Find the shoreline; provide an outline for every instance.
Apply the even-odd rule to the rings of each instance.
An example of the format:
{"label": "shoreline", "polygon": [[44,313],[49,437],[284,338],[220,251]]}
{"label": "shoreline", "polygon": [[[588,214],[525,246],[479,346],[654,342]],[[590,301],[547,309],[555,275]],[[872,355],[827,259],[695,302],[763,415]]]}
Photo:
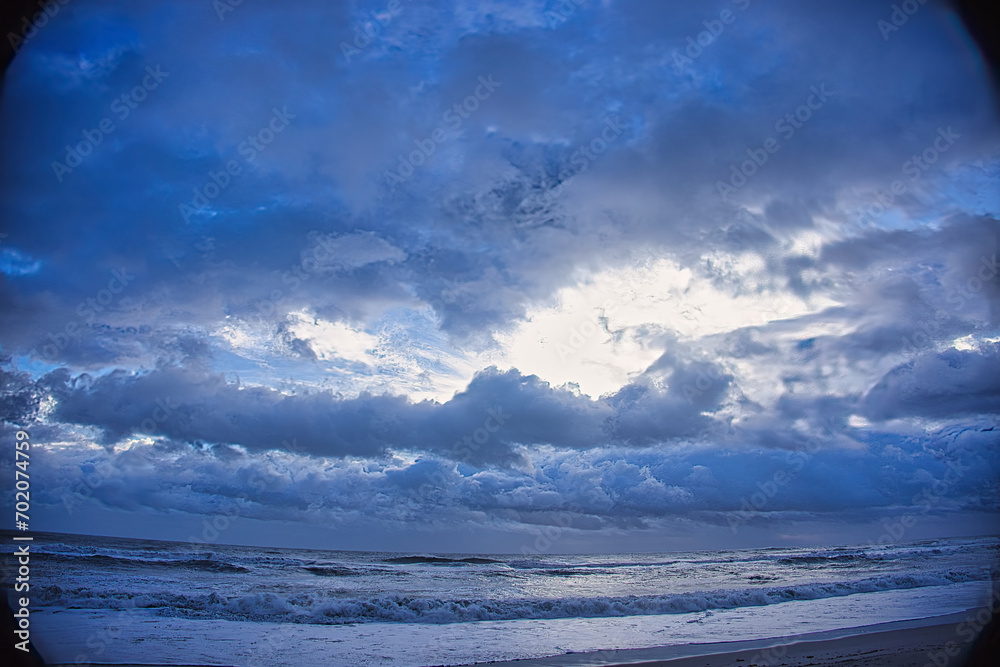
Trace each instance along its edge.
{"label": "shoreline", "polygon": [[[924,618],[757,640],[693,644],[637,649],[628,649],[557,655],[543,658],[467,663],[455,667],[482,667],[486,665],[497,667],[734,667],[909,667],[932,664],[955,667],[963,665],[979,639],[963,642],[956,629],[978,610],[974,608],[965,612]],[[217,667],[267,663],[254,660],[206,660],[196,662],[128,661],[121,662],[113,659],[99,660],[93,664],[145,667]],[[960,652],[950,657],[943,652],[949,641],[959,644]],[[72,662],[49,662],[50,667],[71,667]],[[441,664],[431,662],[426,667]]]}
{"label": "shoreline", "polygon": [[688,644],[638,649],[626,649],[556,655],[541,658],[471,663],[457,667],[595,667],[725,667],[739,663],[748,667],[811,665],[880,666],[923,664],[930,662],[928,654],[943,651],[948,642],[956,642],[962,652],[948,659],[948,664],[960,665],[976,641],[964,642],[957,631],[959,626],[977,612],[979,608],[971,608],[965,612],[781,637],[742,641]]}
{"label": "shoreline", "polygon": [[[111,665],[189,665],[293,667],[316,664],[416,667],[503,665],[510,667],[607,667],[644,664],[648,667],[735,667],[797,665],[898,665],[884,657],[906,652],[911,658],[906,667],[922,667],[930,663],[928,653],[970,638],[967,627],[960,636],[957,627],[982,612],[980,582],[951,585],[913,597],[913,591],[888,591],[806,602],[798,601],[715,613],[545,620],[480,621],[463,624],[366,623],[354,625],[293,623],[253,620],[201,619],[159,614],[155,609],[60,608],[38,609],[32,620],[32,637],[49,665],[68,665],[84,663]],[[957,667],[962,663],[941,658],[934,667]],[[881,657],[874,662],[859,661],[870,653]],[[934,615],[916,619],[922,609]],[[861,656],[855,662],[844,656]]]}

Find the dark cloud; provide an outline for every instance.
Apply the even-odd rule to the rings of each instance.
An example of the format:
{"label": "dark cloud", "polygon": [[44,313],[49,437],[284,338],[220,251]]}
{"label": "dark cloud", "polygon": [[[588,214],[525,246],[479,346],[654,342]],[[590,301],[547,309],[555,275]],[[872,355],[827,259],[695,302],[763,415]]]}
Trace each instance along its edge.
{"label": "dark cloud", "polygon": [[903,417],[949,418],[977,413],[994,414],[1000,413],[1000,345],[994,343],[974,351],[961,351],[952,349],[939,353],[925,353],[891,371],[869,390],[863,400],[864,413],[872,419],[882,420]]}
{"label": "dark cloud", "polygon": [[[219,21],[209,3],[133,4],[104,0],[61,12],[19,51],[5,77],[0,118],[0,312],[0,416],[66,448],[40,449],[52,501],[103,462],[115,473],[92,493],[95,502],[124,511],[171,508],[199,514],[232,502],[261,519],[345,520],[369,514],[394,526],[438,505],[442,525],[484,513],[499,525],[546,525],[571,505],[586,529],[653,527],[673,516],[725,527],[727,513],[803,450],[812,461],[767,508],[786,521],[827,516],[857,519],[906,502],[941,471],[937,456],[954,455],[994,470],[998,324],[997,124],[990,86],[973,47],[955,38],[952,11],[932,2],[887,41],[876,26],[889,7],[858,0],[837,3],[727,2],[736,19],[696,54],[686,49],[719,10],[696,3],[585,3],[564,22],[546,19],[554,3],[411,2],[366,46],[348,58],[341,47],[378,6],[368,3],[241,4]],[[600,397],[580,393],[584,378],[604,362],[583,348],[566,364],[579,376],[561,386],[527,363],[502,364],[505,340],[611,272],[625,285],[613,302],[629,310],[632,284],[657,259],[677,263],[677,285],[654,285],[649,317],[602,314],[600,351],[619,362],[635,347],[643,362],[621,361],[622,380]],[[954,510],[996,507],[974,472],[947,498]],[[781,145],[725,200],[718,188],[771,138]],[[446,113],[476,94],[481,76],[500,84],[455,126]],[[152,67],[165,73],[132,108],[120,101],[146,80]],[[393,189],[385,178],[416,152],[420,165]],[[812,95],[825,98],[798,127],[787,121]],[[677,317],[656,310],[671,300],[701,301]],[[75,164],[74,148],[98,135],[101,141]],[[923,432],[930,419],[948,422],[953,431]],[[263,481],[247,499],[250,471]],[[274,140],[250,150],[266,127]],[[942,131],[955,141],[933,149]],[[115,129],[94,134],[106,117]]]}
{"label": "dark cloud", "polygon": [[[17,56],[5,83],[4,218],[24,223],[7,242],[42,263],[38,274],[4,281],[3,299],[26,315],[33,326],[3,329],[6,344],[37,353],[110,278],[110,271],[126,267],[137,278],[95,323],[55,359],[80,366],[101,366],[120,354],[159,355],[142,342],[123,341],[120,326],[209,326],[227,313],[250,317],[275,290],[285,292],[273,316],[308,305],[346,319],[370,312],[366,303],[401,304],[415,296],[436,308],[445,330],[466,338],[524,317],[525,305],[566,285],[579,262],[612,260],[637,243],[669,244],[685,263],[703,249],[705,237],[732,228],[735,206],[719,201],[713,184],[774,131],[774,122],[803,102],[813,85],[825,84],[835,95],[741,191],[767,201],[759,221],[765,230],[810,229],[818,216],[846,217],[831,199],[840,190],[889,187],[906,158],[924,149],[940,125],[954,125],[964,138],[946,160],[972,155],[990,132],[986,99],[959,51],[918,47],[940,41],[941,8],[930,8],[888,47],[874,26],[882,8],[856,2],[821,11],[791,3],[735,9],[737,20],[687,68],[677,71],[671,58],[711,15],[696,5],[655,9],[639,4],[581,10],[561,27],[512,9],[503,19],[464,7],[459,22],[450,4],[409,7],[355,62],[345,62],[339,43],[352,37],[355,20],[344,5],[304,4],[293,13],[246,5],[216,25],[199,10],[172,8],[152,16],[117,4],[79,9],[58,19]],[[337,275],[318,274],[290,294],[282,278],[311,246],[310,235],[368,234],[396,248],[395,264],[350,265]],[[442,113],[474,90],[477,77],[491,73],[504,84],[395,196],[384,191],[383,174],[442,122]],[[115,121],[115,132],[58,183],[51,164],[106,116]],[[187,224],[177,210],[233,158],[243,167],[205,212]],[[113,100],[142,81],[147,66],[159,64],[170,76],[124,119],[112,111]],[[296,118],[250,163],[238,147],[284,105]],[[577,149],[598,136],[611,116],[628,129],[581,172]],[[764,230],[732,239],[738,249],[773,247],[773,238]],[[559,195],[539,211],[527,201],[559,184]],[[166,34],[186,34],[202,46],[197,50],[177,49]],[[617,209],[612,233],[596,211]],[[439,298],[455,285],[463,301]],[[945,170],[939,165],[920,182],[921,187]],[[528,224],[516,224],[525,209],[534,211]],[[855,44],[847,59],[839,45]],[[586,38],[586,57],[575,48]]]}
{"label": "dark cloud", "polygon": [[[195,447],[169,441],[118,449],[36,447],[32,463],[49,483],[39,490],[37,504],[51,512],[81,512],[89,504],[117,510],[143,511],[152,522],[163,508],[192,514],[345,526],[362,518],[372,532],[389,531],[402,523],[453,530],[476,524],[480,529],[502,528],[528,535],[534,526],[559,525],[577,532],[614,533],[617,528],[652,529],[679,518],[704,526],[781,526],[787,521],[828,521],[831,516],[862,523],[880,520],[906,507],[924,522],[957,511],[996,512],[998,500],[991,471],[1000,463],[995,419],[907,434],[856,430],[865,448],[832,447],[795,453],[758,447],[723,452],[711,447],[660,449],[599,448],[586,452],[546,449],[534,452],[530,471],[511,467],[476,470],[433,455],[409,462],[397,459],[325,460],[320,467],[310,455],[239,450],[223,446]],[[946,495],[937,494],[929,510],[921,500],[943,479],[949,479]],[[739,514],[763,490],[767,500],[740,521]]]}
{"label": "dark cloud", "polygon": [[[475,464],[508,463],[523,460],[519,447],[545,445],[580,450],[616,443],[646,446],[684,436],[694,437],[711,427],[713,419],[701,413],[716,408],[731,378],[704,364],[674,370],[667,391],[632,384],[612,396],[596,401],[515,371],[499,372],[494,367],[478,374],[466,389],[443,404],[426,401],[414,404],[403,396],[362,394],[355,398],[337,399],[327,392],[307,392],[291,395],[263,387],[243,387],[210,372],[170,367],[146,373],[115,372],[96,377],[85,375],[73,377],[65,369],[45,376],[37,383],[57,401],[51,416],[61,422],[98,427],[105,433],[105,442],[113,443],[134,435],[163,436],[182,441],[241,445],[251,450],[288,450],[330,457],[380,457],[401,449],[428,452]],[[40,391],[30,386],[20,393]]]}
{"label": "dark cloud", "polygon": [[[13,372],[0,368],[0,419],[13,423],[25,423],[34,419],[38,411],[42,394],[35,385],[28,373]],[[9,363],[9,358],[2,360]]]}

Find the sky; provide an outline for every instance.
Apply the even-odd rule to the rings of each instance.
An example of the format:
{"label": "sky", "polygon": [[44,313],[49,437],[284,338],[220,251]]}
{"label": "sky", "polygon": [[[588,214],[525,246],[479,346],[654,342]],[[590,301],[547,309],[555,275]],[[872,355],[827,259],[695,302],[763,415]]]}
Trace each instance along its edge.
{"label": "sky", "polygon": [[[997,276],[1000,145],[997,101],[988,69],[962,24],[943,3],[840,2],[603,0],[295,2],[71,0],[21,40],[0,90],[0,438],[8,452],[19,428],[31,439],[32,529],[190,541],[370,550],[533,553],[706,549],[809,544],[867,544],[997,532],[1000,506],[1000,281]],[[4,456],[0,473],[13,479],[14,460]]]}

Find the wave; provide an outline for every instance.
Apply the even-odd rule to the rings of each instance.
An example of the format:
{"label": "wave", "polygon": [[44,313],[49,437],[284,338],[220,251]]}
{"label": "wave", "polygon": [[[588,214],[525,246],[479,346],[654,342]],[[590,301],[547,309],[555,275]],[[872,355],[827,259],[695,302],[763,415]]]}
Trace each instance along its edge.
{"label": "wave", "polygon": [[302,570],[314,575],[319,576],[337,577],[346,576],[409,576],[408,573],[386,568],[368,568],[364,569],[348,567],[341,565],[329,565],[317,563],[301,567]]}
{"label": "wave", "polygon": [[310,566],[301,568],[305,571],[318,576],[340,577],[341,576],[356,576],[366,574],[361,571],[345,567],[331,566]]}
{"label": "wave", "polygon": [[43,560],[81,563],[87,566],[95,566],[106,569],[110,567],[175,568],[194,570],[199,570],[223,573],[250,573],[249,569],[226,561],[213,559],[210,554],[202,558],[168,559],[141,558],[100,554],[84,554],[78,555],[41,553],[39,557]]}
{"label": "wave", "polygon": [[[872,560],[871,558],[863,554],[844,554],[832,555],[815,554],[811,555],[788,556],[777,559],[777,563],[788,565],[840,564],[841,563],[854,563],[859,561]],[[873,560],[882,560],[877,558]]]}
{"label": "wave", "polygon": [[[239,573],[258,569],[284,571],[309,567],[344,567],[366,570],[377,564],[462,566],[467,565],[486,565],[532,574],[563,576],[570,570],[589,571],[612,574],[617,570],[660,568],[671,568],[680,571],[689,567],[720,566],[738,567],[743,564],[768,563],[784,566],[864,565],[931,557],[938,558],[1000,550],[996,537],[986,537],[960,541],[932,540],[900,544],[801,549],[775,547],[736,552],[696,552],[648,555],[618,554],[609,558],[593,555],[588,556],[539,558],[495,555],[453,556],[418,554],[355,553],[318,551],[295,553],[214,545],[211,552],[203,545],[185,550],[164,551],[161,543],[141,544],[142,548],[125,549],[112,546],[97,549],[91,544],[52,543],[38,558],[82,565],[94,570],[112,570],[115,566],[132,567],[177,567]],[[403,568],[374,570],[374,572],[402,574]]]}
{"label": "wave", "polygon": [[584,570],[568,568],[554,568],[552,569],[546,569],[537,571],[537,574],[548,576],[575,576],[596,574],[599,571],[589,570]]}
{"label": "wave", "polygon": [[459,564],[503,564],[503,561],[480,557],[451,558],[438,556],[405,556],[385,559],[383,562],[393,564],[444,564],[448,565]]}
{"label": "wave", "polygon": [[193,569],[216,572],[235,573],[248,573],[251,571],[244,567],[223,561],[219,561],[207,559],[191,559],[182,561],[162,561],[156,564],[160,566],[171,567],[178,567],[182,569]]}
{"label": "wave", "polygon": [[812,600],[875,592],[937,586],[985,580],[984,572],[939,571],[920,575],[895,574],[852,581],[801,584],[792,586],[727,589],[664,595],[634,596],[569,597],[552,599],[444,599],[402,595],[332,599],[315,593],[283,597],[268,592],[226,598],[218,593],[193,596],[162,591],[131,593],[86,588],[64,589],[56,585],[42,587],[37,594],[39,605],[109,609],[154,608],[169,616],[326,624],[386,622],[437,624],[491,620],[546,619],[672,614],[772,605],[790,601]]}
{"label": "wave", "polygon": [[587,562],[583,563],[517,560],[511,560],[506,564],[513,568],[523,570],[540,570],[573,568],[586,569],[601,569],[606,570],[610,569],[644,567],[656,567],[671,566],[681,561],[622,561],[600,562]]}

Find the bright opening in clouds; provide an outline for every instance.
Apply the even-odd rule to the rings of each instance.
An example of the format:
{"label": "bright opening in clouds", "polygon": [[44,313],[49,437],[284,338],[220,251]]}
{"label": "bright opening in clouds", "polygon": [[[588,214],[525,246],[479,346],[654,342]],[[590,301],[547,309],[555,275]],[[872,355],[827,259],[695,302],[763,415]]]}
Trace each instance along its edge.
{"label": "bright opening in clouds", "polygon": [[[921,511],[907,538],[985,534],[996,530],[1000,372],[1000,282],[997,278],[1000,142],[992,70],[947,4],[928,1],[896,31],[880,26],[893,9],[871,2],[487,2],[335,2],[153,3],[72,0],[18,49],[3,79],[0,237],[0,438],[12,442],[19,427],[31,431],[36,529],[186,540],[220,511],[234,517],[219,542],[334,548],[516,553],[558,526],[557,551],[652,550],[873,541],[886,520]],[[956,461],[965,470],[925,513],[916,499]],[[748,514],[747,503],[781,470],[788,478]]]}

